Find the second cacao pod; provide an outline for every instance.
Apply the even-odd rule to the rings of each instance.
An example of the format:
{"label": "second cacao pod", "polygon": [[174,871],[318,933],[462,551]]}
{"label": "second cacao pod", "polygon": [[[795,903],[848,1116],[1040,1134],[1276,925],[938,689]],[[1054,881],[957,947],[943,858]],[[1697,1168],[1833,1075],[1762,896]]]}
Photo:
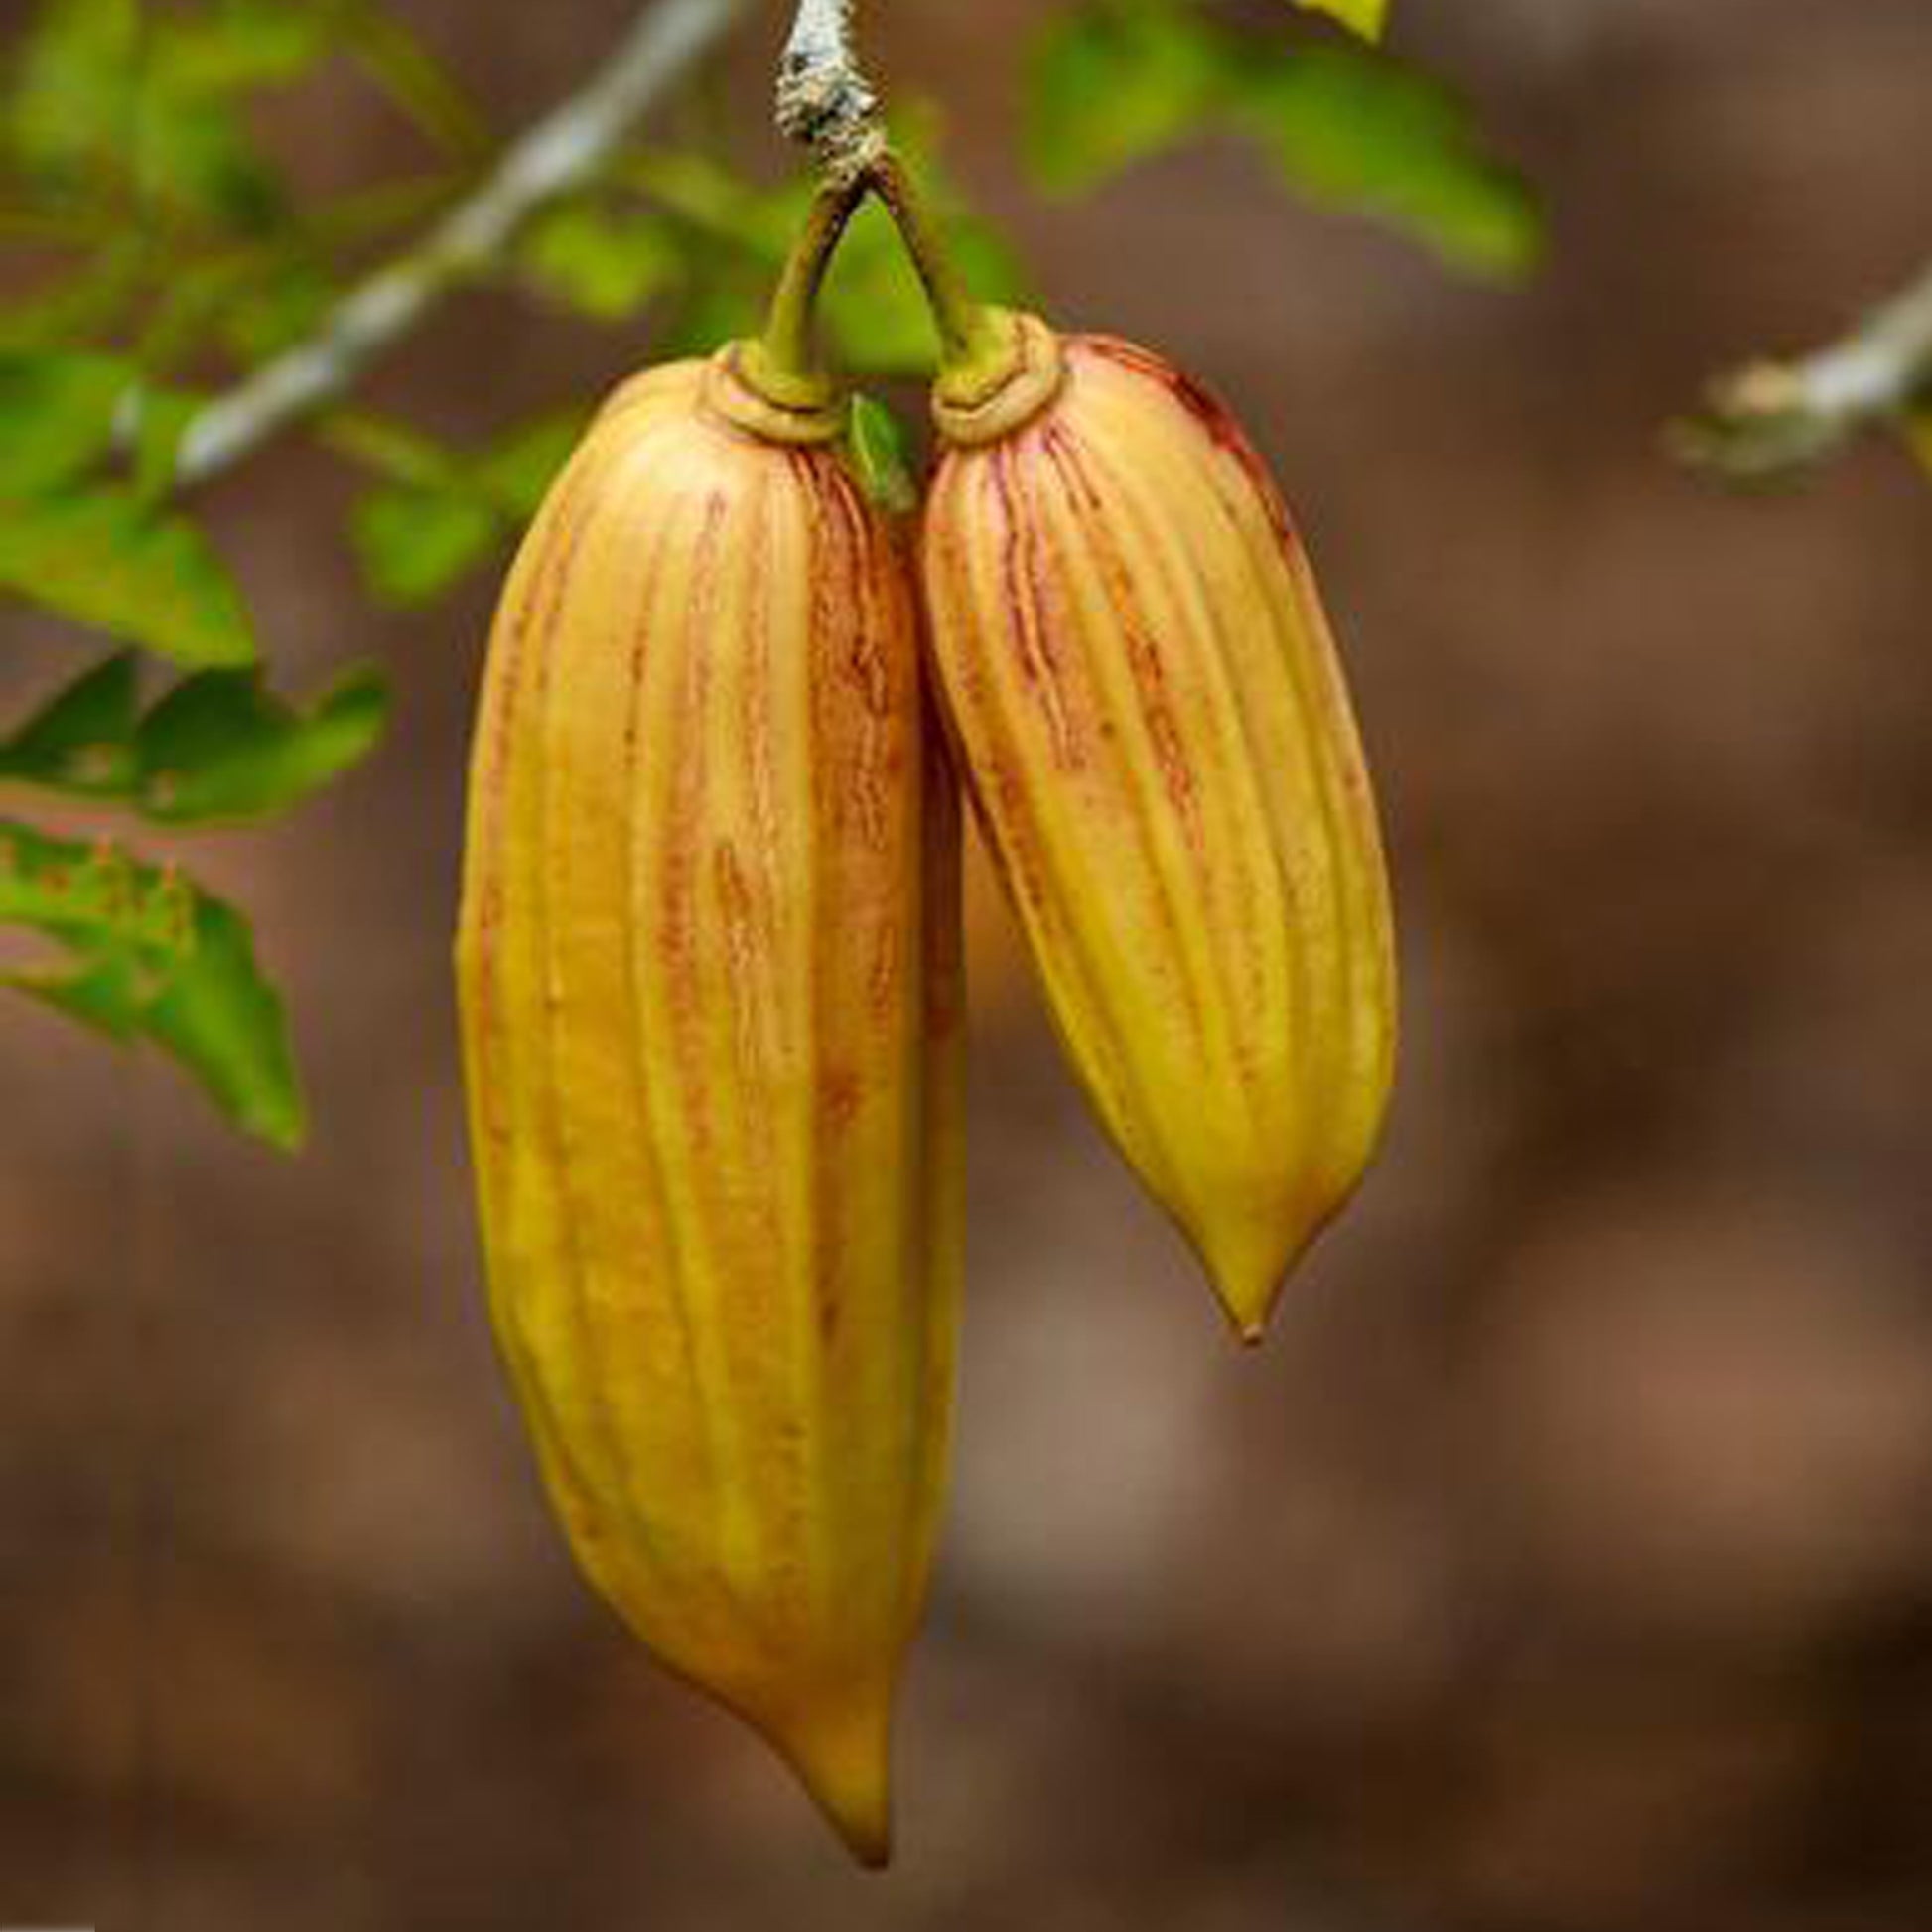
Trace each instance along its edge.
{"label": "second cacao pod", "polygon": [[936,411],[943,447],[922,518],[921,563],[934,660],[976,813],[1028,939],[1057,1028],[1097,1111],[1133,1167],[1192,1239],[1241,1332],[1260,1334],[1290,1264],[1354,1189],[1378,1137],[1393,1071],[1395,980],[1389,899],[1371,792],[1348,697],[1311,570],[1264,464],[1226,412],[1159,356],[1107,337],[1060,338],[1034,317],[995,315],[1008,350],[989,381],[968,371],[940,381]]}

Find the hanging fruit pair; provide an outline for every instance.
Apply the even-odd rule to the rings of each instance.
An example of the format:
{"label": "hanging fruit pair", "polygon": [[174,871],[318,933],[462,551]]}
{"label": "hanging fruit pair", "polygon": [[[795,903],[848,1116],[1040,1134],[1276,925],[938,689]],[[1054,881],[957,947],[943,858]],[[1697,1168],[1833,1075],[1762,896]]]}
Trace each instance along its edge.
{"label": "hanging fruit pair", "polygon": [[[958,819],[948,740],[1076,1071],[1126,1159],[1192,1239],[1240,1330],[1258,1336],[1287,1266],[1351,1191],[1371,1152],[1391,1076],[1394,989],[1386,889],[1361,754],[1312,581],[1261,463],[1225,414],[1157,357],[967,302],[897,161],[888,153],[817,203],[759,341],[636,376],[610,400],[549,495],[515,563],[493,630],[475,750],[458,967],[473,1140],[494,1324],[555,1505],[584,1571],[660,1659],[743,1715],[784,1755],[862,1860],[888,1854],[890,1707],[924,1597],[944,1480],[957,1315],[960,1231]],[[859,200],[875,190],[890,204],[928,288],[945,352],[934,403],[942,447],[913,545],[855,481],[845,403],[815,363],[811,319],[822,278]]]}

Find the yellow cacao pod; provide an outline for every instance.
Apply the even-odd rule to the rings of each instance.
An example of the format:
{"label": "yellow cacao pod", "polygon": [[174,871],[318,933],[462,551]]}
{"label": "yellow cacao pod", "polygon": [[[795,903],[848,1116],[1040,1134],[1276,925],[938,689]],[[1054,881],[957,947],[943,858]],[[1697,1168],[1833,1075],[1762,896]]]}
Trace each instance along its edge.
{"label": "yellow cacao pod", "polygon": [[552,490],[516,560],[493,630],[474,755],[458,965],[471,1121],[494,1322],[554,1503],[585,1572],[658,1658],[744,1716],[786,1757],[861,1858],[887,1855],[889,1709],[925,1589],[946,1457],[960,1248],[956,816],[951,778],[923,709],[910,562],[831,446],[837,413],[776,408],[739,383],[730,357],[655,369],[619,390]]}
{"label": "yellow cacao pod", "polygon": [[1252,1339],[1264,1328],[1286,1270],[1354,1189],[1375,1145],[1393,1073],[1395,983],[1389,902],[1374,807],[1351,709],[1311,573],[1264,465],[1225,411],[1147,350],[1103,337],[1057,338],[1036,318],[1002,316],[1011,351],[994,382],[941,381],[935,408],[944,444],[922,519],[921,566],[935,663],[968,787],[1073,1065],[1120,1150],[1195,1244],[1235,1324]]}

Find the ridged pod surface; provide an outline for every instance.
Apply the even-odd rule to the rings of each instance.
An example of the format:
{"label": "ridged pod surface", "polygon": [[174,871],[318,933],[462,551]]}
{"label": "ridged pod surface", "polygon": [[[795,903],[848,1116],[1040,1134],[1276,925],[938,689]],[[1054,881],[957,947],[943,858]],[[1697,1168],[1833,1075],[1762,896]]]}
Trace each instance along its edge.
{"label": "ridged pod surface", "polygon": [[889,1840],[888,1731],[897,1676],[922,1604],[946,1460],[960,1248],[956,823],[952,783],[922,705],[911,576],[895,531],[871,508],[816,425],[767,425],[723,358],[653,370],[618,391],[555,486],[516,559],[492,634],[473,765],[459,966],[466,1066],[494,1323],[553,1498],[583,1569],[656,1655],[747,1718],[786,1756],[862,1859],[883,1861]]}
{"label": "ridged pod surface", "polygon": [[1057,339],[1037,319],[1005,317],[1020,351],[1012,379],[982,394],[938,393],[944,445],[922,519],[921,566],[936,665],[967,785],[1074,1066],[1122,1153],[1194,1242],[1238,1329],[1259,1336],[1288,1267],[1354,1189],[1376,1142],[1392,1078],[1396,999],[1390,908],[1378,829],[1357,732],[1314,581],[1265,467],[1225,411],[1175,370],[1144,349],[1100,336]]}

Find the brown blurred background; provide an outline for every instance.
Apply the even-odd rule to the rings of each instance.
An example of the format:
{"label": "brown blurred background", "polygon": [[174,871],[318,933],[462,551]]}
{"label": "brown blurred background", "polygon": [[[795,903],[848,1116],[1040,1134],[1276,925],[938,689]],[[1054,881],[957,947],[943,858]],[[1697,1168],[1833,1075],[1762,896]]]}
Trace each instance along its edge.
{"label": "brown blurred background", "polygon": [[[274,832],[197,846],[199,869],[245,897],[294,1000],[316,1115],[312,1149],[293,1164],[246,1148],[166,1072],[134,1069],[15,1001],[0,1031],[0,1922],[274,1932],[1926,1932],[1932,1883],[1932,497],[1900,454],[1872,446],[1793,496],[1742,500],[1672,468],[1658,434],[1716,365],[1833,333],[1932,248],[1932,7],[1918,0],[1398,0],[1399,43],[1460,83],[1549,199],[1550,264],[1525,293],[1471,290],[1381,232],[1292,205],[1244,153],[1197,148],[1074,207],[1042,206],[1015,169],[1016,55],[1030,0],[874,6],[881,71],[946,98],[958,173],[1023,244],[1055,316],[1160,345],[1232,398],[1280,469],[1325,575],[1379,771],[1404,912],[1407,1055],[1392,1143],[1355,1211],[1303,1274],[1264,1352],[1232,1350],[1185,1256],[1081,1114],[990,908],[980,933],[970,1311],[955,1500],[937,1601],[901,1719],[899,1865],[861,1878],[750,1735],[657,1673],[579,1584],[545,1515],[484,1326],[461,1137],[449,974],[463,748],[490,586],[418,619],[371,617],[340,533],[351,480],[320,454],[279,449],[214,498],[287,684],[368,651],[394,667],[400,717],[377,764]],[[479,293],[383,366],[375,398],[457,436],[609,380],[614,339]],[[514,126],[568,87],[628,18],[628,0],[414,0],[400,7]],[[406,137],[348,81],[291,108],[287,150],[312,179],[377,178]],[[761,121],[775,5],[721,76],[759,166],[786,165]]]}

